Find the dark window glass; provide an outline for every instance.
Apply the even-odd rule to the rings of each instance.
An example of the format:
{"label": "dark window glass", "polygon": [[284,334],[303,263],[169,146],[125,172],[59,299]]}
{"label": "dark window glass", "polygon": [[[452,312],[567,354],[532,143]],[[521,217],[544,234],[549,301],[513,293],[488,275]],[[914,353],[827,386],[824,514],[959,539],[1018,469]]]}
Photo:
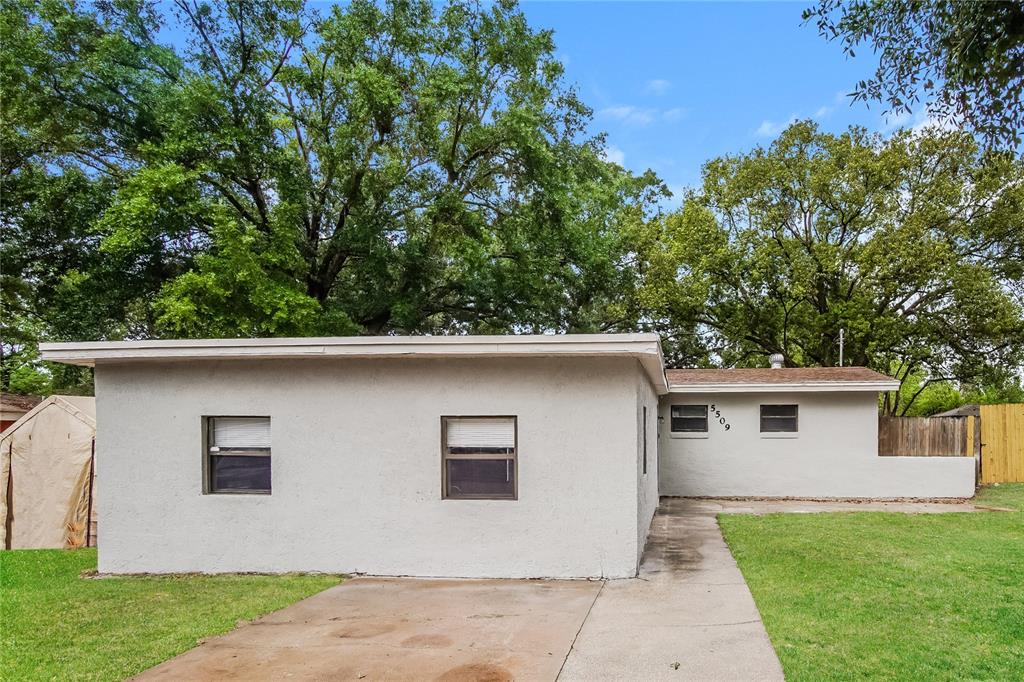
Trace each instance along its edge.
{"label": "dark window glass", "polygon": [[266,416],[214,416],[204,418],[206,451],[204,466],[204,493],[271,493],[271,441],[270,437],[271,419]]}
{"label": "dark window glass", "polygon": [[760,431],[764,433],[785,432],[798,432],[798,405],[760,405]]}
{"label": "dark window glass", "polygon": [[516,418],[512,416],[463,416],[459,417],[442,417],[442,497],[446,499],[517,499],[516,479]]}
{"label": "dark window glass", "polygon": [[643,417],[642,421],[643,437],[643,473],[647,474],[647,407],[643,405]]}
{"label": "dark window glass", "polygon": [[269,492],[271,488],[271,456],[216,455],[211,453],[210,457],[211,477],[211,492],[242,491]]}
{"label": "dark window glass", "polygon": [[472,447],[450,447],[447,451],[451,454],[497,454],[504,455],[509,454],[514,454],[514,448],[507,447],[470,446]]}
{"label": "dark window glass", "polygon": [[707,405],[673,405],[671,408],[671,425],[670,427],[672,432],[708,432],[708,409]]}
{"label": "dark window glass", "polygon": [[515,498],[515,461],[511,459],[447,459],[447,497],[489,497]]}

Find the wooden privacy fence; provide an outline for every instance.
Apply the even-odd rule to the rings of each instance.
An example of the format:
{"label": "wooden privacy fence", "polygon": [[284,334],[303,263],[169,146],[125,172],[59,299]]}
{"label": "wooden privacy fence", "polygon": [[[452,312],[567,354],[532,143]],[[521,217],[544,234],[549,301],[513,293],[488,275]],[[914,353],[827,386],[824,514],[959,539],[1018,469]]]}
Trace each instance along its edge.
{"label": "wooden privacy fence", "polygon": [[1024,482],[1024,404],[980,405],[981,439],[981,467],[980,482],[985,483]]}
{"label": "wooden privacy fence", "polygon": [[879,442],[878,455],[883,456],[975,456],[975,428],[973,415],[959,417],[879,417]]}

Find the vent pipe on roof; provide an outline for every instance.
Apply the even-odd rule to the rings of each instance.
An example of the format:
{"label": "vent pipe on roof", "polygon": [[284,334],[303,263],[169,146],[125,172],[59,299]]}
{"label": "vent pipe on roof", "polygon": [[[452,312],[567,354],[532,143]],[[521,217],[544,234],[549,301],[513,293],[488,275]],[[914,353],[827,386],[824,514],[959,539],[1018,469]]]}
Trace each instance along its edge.
{"label": "vent pipe on roof", "polygon": [[776,353],[769,356],[769,359],[772,369],[778,369],[783,367],[784,361],[784,355],[780,353]]}

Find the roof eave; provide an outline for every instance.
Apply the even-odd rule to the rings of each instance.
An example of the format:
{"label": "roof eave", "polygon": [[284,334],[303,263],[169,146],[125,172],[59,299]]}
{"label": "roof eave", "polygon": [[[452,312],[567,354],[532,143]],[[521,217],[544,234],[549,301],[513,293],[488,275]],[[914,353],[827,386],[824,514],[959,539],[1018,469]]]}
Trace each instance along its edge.
{"label": "roof eave", "polygon": [[351,359],[412,357],[420,358],[527,357],[636,357],[659,395],[668,393],[659,337],[655,334],[587,334],[571,335],[372,337],[301,338],[295,339],[230,339],[63,343],[42,343],[39,350],[43,360],[92,367],[104,363],[163,362],[205,360],[250,360],[347,358]]}
{"label": "roof eave", "polygon": [[901,386],[897,380],[889,381],[846,381],[824,382],[750,383],[721,382],[717,383],[693,383],[669,385],[669,393],[800,393],[823,392],[880,392],[896,390]]}

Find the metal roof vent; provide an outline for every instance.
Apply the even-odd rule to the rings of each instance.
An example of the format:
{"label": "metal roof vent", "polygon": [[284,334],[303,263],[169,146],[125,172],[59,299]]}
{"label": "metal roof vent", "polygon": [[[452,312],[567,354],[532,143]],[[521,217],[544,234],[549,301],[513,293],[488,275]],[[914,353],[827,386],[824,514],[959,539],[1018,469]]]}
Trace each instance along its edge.
{"label": "metal roof vent", "polygon": [[784,361],[784,355],[780,353],[770,354],[769,359],[772,369],[778,369],[783,367]]}

